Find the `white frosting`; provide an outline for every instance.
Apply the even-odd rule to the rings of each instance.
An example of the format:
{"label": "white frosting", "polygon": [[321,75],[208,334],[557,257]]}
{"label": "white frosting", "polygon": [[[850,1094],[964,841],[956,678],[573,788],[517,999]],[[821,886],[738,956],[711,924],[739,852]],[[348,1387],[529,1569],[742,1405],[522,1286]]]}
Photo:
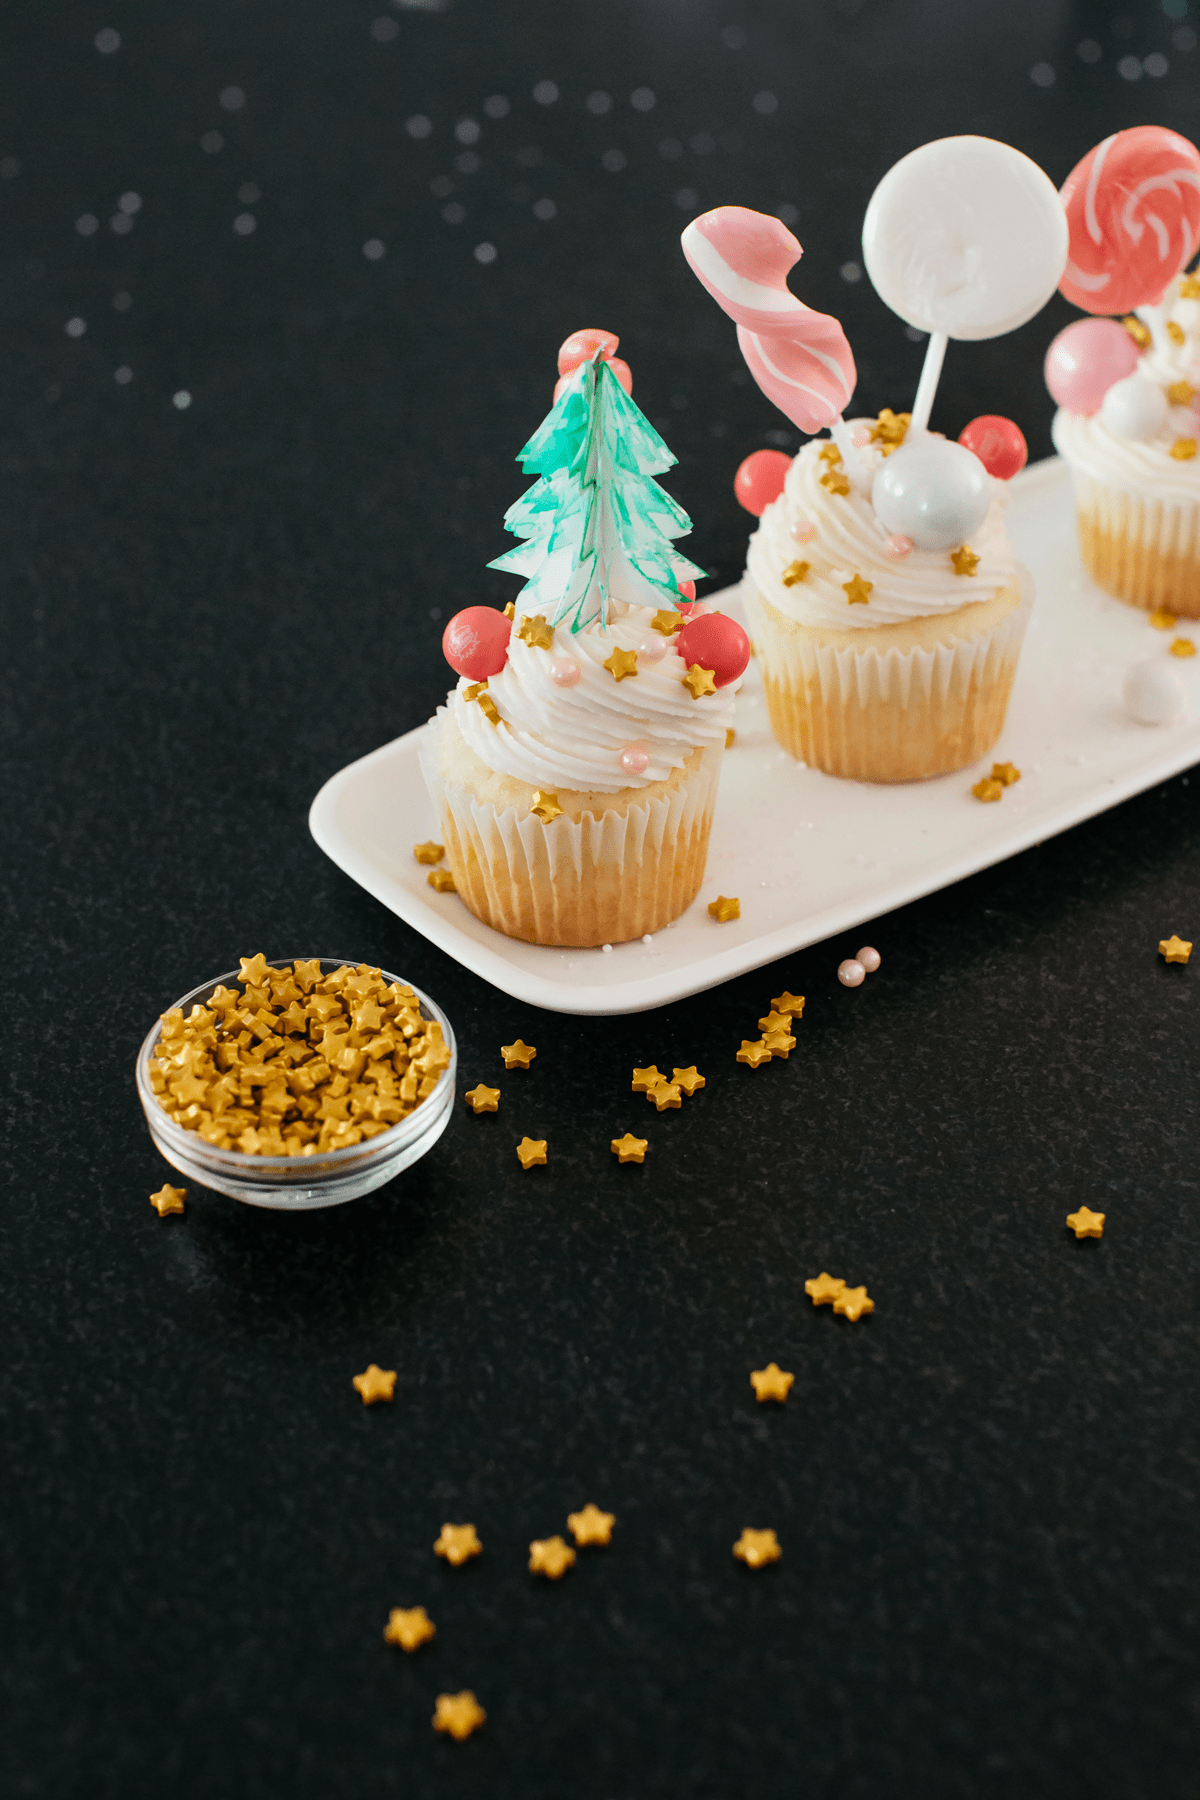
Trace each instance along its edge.
{"label": "white frosting", "polygon": [[[634,651],[651,632],[652,608],[630,607],[603,629],[597,623],[573,635],[565,625],[555,629],[552,647],[537,649],[518,638],[514,627],[505,668],[487,682],[487,692],[502,717],[500,726],[493,725],[479,704],[464,697],[471,683],[463,677],[448,698],[449,710],[467,743],[490,769],[540,788],[610,793],[667,779],[697,747],[722,744],[733,719],[737,681],[695,700],[682,681],[688,670],[670,638],[663,659],[618,682],[604,664],[615,648]],[[552,657],[576,660],[583,672],[575,687],[558,687],[548,673]],[[641,776],[627,772],[619,762],[621,750],[634,743],[649,751],[649,765]]]}
{"label": "white frosting", "polygon": [[[998,481],[987,517],[968,545],[980,557],[974,576],[956,574],[950,553],[913,550],[901,558],[888,551],[889,532],[874,513],[869,486],[882,461],[882,446],[872,442],[855,452],[863,464],[865,492],[854,486],[842,496],[820,484],[830,465],[819,457],[826,440],[811,440],[793,460],[782,495],[767,508],[750,540],[747,568],[757,590],[778,611],[806,626],[845,629],[865,629],[950,612],[969,604],[989,600],[1003,587],[1017,585],[1017,563],[1004,529],[1004,483]],[[873,585],[867,603],[850,603],[843,587],[857,574]],[[799,560],[810,564],[804,579],[789,586],[781,578],[790,565]],[[817,527],[809,541],[797,541],[792,527],[807,524]]]}

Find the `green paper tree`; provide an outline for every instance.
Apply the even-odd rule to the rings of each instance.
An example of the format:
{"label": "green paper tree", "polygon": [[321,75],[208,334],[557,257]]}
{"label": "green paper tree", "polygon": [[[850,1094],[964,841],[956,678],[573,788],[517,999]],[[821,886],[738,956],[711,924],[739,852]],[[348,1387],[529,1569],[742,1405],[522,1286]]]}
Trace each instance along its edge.
{"label": "green paper tree", "polygon": [[540,478],[505,514],[505,527],[524,542],[487,565],[527,577],[516,603],[517,614],[542,613],[553,626],[567,622],[574,633],[596,621],[608,623],[610,599],[659,608],[680,605],[679,580],[706,573],[674,549],[671,541],[692,529],[689,517],[653,480],[678,460],[624,390],[607,363],[594,358],[581,363],[538,430],[517,457],[525,471]]}

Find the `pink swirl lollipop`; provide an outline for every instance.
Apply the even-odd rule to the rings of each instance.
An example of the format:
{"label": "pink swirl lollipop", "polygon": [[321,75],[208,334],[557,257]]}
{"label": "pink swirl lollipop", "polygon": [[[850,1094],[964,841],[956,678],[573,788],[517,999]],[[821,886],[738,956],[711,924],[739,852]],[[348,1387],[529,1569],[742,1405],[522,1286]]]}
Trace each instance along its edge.
{"label": "pink swirl lollipop", "polygon": [[801,430],[811,435],[839,419],[857,383],[854,359],[839,322],[806,306],[788,290],[786,276],[802,254],[802,246],[778,218],[728,205],[701,215],[686,227],[681,238],[684,255],[699,280],[737,324],[739,347],[761,391]]}
{"label": "pink swirl lollipop", "polygon": [[1097,314],[1115,314],[1158,303],[1168,283],[1187,265],[1200,243],[1200,152],[1188,139],[1162,127],[1142,126],[1115,133],[1096,146],[1070,173],[1061,191],[1070,234],[1069,257],[1059,291],[1082,310]]}

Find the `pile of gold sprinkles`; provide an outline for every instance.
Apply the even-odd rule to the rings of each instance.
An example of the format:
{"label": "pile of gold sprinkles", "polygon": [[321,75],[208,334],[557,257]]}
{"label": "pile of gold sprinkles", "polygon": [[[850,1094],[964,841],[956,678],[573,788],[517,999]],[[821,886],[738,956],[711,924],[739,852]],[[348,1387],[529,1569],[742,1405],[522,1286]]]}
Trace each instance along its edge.
{"label": "pile of gold sprinkles", "polygon": [[345,965],[323,975],[319,958],[271,968],[262,953],[240,960],[239,986],[218,986],[206,1006],[195,1005],[186,1019],[178,1007],[164,1014],[157,1050],[148,1076],[161,1108],[179,1124],[219,1148],[266,1156],[310,1155],[355,1145],[382,1133],[408,1115],[432,1093],[452,1059],[438,1023],[424,1018],[412,987],[389,983],[378,968]]}

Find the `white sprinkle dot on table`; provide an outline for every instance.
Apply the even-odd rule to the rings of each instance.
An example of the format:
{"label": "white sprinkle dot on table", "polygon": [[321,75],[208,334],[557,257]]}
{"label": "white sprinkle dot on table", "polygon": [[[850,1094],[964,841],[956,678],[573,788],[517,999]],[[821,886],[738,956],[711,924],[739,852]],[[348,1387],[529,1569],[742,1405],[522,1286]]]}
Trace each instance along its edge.
{"label": "white sprinkle dot on table", "polygon": [[66,335],[74,339],[82,338],[87,329],[87,323],[82,317],[76,316],[67,321],[64,328]]}
{"label": "white sprinkle dot on table", "polygon": [[368,260],[373,262],[381,259],[386,254],[386,247],[383,241],[376,236],[367,240],[362,247],[362,254]]}
{"label": "white sprinkle dot on table", "polygon": [[603,953],[611,953],[613,948],[612,943],[607,943],[602,946]]}
{"label": "white sprinkle dot on table", "polygon": [[75,229],[82,237],[89,237],[95,234],[99,227],[99,220],[94,214],[85,213],[76,220]]}
{"label": "white sprinkle dot on table", "polygon": [[103,28],[96,33],[94,40],[95,48],[102,54],[108,55],[116,52],[120,47],[122,39],[119,32],[111,28]]}
{"label": "white sprinkle dot on table", "polygon": [[392,41],[398,36],[400,27],[397,21],[387,16],[380,16],[374,20],[370,27],[370,36],[379,43],[387,43]]}
{"label": "white sprinkle dot on table", "polygon": [[630,94],[630,103],[636,111],[645,113],[653,109],[656,102],[656,97],[653,91],[648,87],[639,87]]}
{"label": "white sprinkle dot on table", "polygon": [[532,210],[535,217],[543,222],[549,222],[556,217],[558,209],[554,200],[547,197],[540,199],[533,204]]}
{"label": "white sprinkle dot on table", "polygon": [[119,385],[123,386],[128,384],[133,378],[133,370],[127,365],[121,365],[114,372],[114,381]]}
{"label": "white sprinkle dot on table", "polygon": [[182,411],[188,409],[192,403],[192,394],[187,390],[178,390],[172,397],[172,403],[176,409]]}
{"label": "white sprinkle dot on table", "polygon": [[218,96],[218,103],[225,111],[234,112],[242,109],[246,102],[246,96],[244,90],[236,85],[231,85],[221,90]]}
{"label": "white sprinkle dot on table", "polygon": [[425,114],[416,114],[407,119],[405,129],[412,138],[419,140],[427,138],[432,132],[432,121]]}
{"label": "white sprinkle dot on table", "polygon": [[647,945],[651,944],[653,940],[652,934],[647,933],[642,936],[642,942]]}
{"label": "white sprinkle dot on table", "polygon": [[475,246],[473,253],[476,261],[483,265],[490,265],[497,260],[498,252],[495,245],[485,241]]}
{"label": "white sprinkle dot on table", "polygon": [[503,119],[508,115],[511,109],[509,100],[503,95],[498,94],[488,97],[483,103],[483,110],[488,117],[495,120]]}
{"label": "white sprinkle dot on table", "polygon": [[555,104],[559,98],[559,87],[551,80],[546,79],[538,82],[532,90],[532,96],[536,103],[543,106],[549,106]]}
{"label": "white sprinkle dot on table", "polygon": [[208,130],[201,136],[200,143],[202,150],[207,154],[214,154],[220,151],[224,146],[225,141],[222,133],[216,130]]}
{"label": "white sprinkle dot on table", "polygon": [[761,115],[768,116],[775,113],[778,108],[778,98],[771,90],[763,90],[753,96],[752,103],[753,109]]}

